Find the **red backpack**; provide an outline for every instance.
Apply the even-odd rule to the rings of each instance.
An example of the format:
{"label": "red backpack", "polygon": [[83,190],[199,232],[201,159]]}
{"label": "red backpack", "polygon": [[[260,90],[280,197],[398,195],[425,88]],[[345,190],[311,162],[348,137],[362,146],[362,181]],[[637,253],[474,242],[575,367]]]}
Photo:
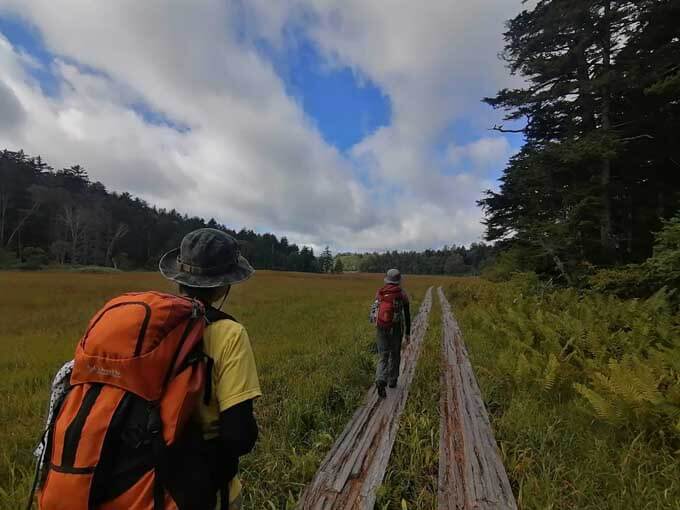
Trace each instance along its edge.
{"label": "red backpack", "polygon": [[378,309],[376,319],[376,323],[379,328],[387,330],[392,329],[393,326],[401,321],[403,304],[402,302],[403,298],[402,289],[397,285],[389,284],[378,290]]}
{"label": "red backpack", "polygon": [[205,325],[204,307],[195,300],[162,293],[148,292],[126,294],[114,299],[95,315],[77,346],[70,388],[49,428],[44,471],[37,501],[41,510],[141,509],[146,510],[201,509],[214,505],[216,476],[211,474],[201,456],[202,432],[194,417],[196,407],[206,388],[206,366],[202,349],[202,338]]}

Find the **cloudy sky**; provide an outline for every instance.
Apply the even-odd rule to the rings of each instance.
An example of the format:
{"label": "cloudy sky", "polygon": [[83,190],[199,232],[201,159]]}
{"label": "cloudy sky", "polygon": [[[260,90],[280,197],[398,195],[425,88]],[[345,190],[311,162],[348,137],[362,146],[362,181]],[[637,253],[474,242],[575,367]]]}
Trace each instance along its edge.
{"label": "cloudy sky", "polygon": [[291,241],[342,250],[418,249],[478,241],[482,239],[481,211],[474,205],[484,189],[493,188],[509,156],[520,146],[521,138],[487,130],[502,116],[479,101],[513,82],[499,57],[505,21],[521,10],[521,0],[289,0],[119,0],[111,3],[88,0],[0,0],[0,148],[23,149],[30,155],[40,155],[55,168],[81,164],[110,190],[128,191],[158,205],[216,219],[238,230],[241,226],[288,236]]}

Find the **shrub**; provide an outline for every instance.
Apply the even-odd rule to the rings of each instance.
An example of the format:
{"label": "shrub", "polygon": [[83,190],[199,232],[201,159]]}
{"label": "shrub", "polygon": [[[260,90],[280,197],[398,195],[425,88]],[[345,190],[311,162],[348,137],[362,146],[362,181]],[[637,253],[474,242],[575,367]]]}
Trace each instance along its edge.
{"label": "shrub", "polygon": [[0,248],[0,269],[7,269],[14,268],[18,264],[18,260],[14,253]]}
{"label": "shrub", "polygon": [[482,271],[482,276],[486,279],[496,282],[508,281],[514,273],[521,272],[524,268],[523,258],[520,250],[516,248],[511,248],[507,250],[500,252],[492,263],[485,267]]}
{"label": "shrub", "polygon": [[645,296],[651,294],[652,289],[648,281],[643,267],[639,265],[630,265],[620,268],[602,269],[589,276],[587,281],[589,286],[594,290],[598,292],[613,294],[621,298],[625,299]]}
{"label": "shrub", "polygon": [[646,279],[653,283],[658,287],[666,286],[673,289],[678,289],[680,286],[680,214],[678,214],[670,220],[664,222],[663,227],[655,236],[655,242],[653,254],[643,265]]}
{"label": "shrub", "polygon": [[42,248],[36,247],[26,247],[23,251],[23,261],[15,267],[24,270],[38,270],[48,263],[48,257],[46,253]]}
{"label": "shrub", "polygon": [[95,274],[99,273],[103,274],[112,273],[118,273],[122,271],[111,267],[99,266],[76,266],[66,269],[71,272],[82,273],[90,273]]}

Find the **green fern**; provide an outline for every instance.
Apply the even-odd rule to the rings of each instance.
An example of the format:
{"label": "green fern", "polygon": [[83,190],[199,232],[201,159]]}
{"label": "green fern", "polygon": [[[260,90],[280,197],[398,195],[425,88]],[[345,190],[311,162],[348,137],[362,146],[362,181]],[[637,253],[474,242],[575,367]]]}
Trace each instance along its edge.
{"label": "green fern", "polygon": [[543,390],[546,392],[550,392],[553,388],[558,378],[558,374],[560,363],[555,355],[551,353],[549,356],[548,362],[545,369],[543,379]]}
{"label": "green fern", "polygon": [[615,410],[615,407],[603,396],[591,389],[579,383],[575,383],[574,386],[575,390],[585,398],[590,403],[599,419],[612,423],[618,423],[619,417]]}

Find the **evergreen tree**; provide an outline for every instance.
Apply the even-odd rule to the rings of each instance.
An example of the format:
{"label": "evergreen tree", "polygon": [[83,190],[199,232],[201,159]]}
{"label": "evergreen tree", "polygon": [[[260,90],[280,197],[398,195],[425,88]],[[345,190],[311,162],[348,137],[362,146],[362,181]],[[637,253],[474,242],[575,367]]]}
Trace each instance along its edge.
{"label": "evergreen tree", "polygon": [[324,273],[332,272],[333,266],[333,257],[329,247],[327,245],[322,253],[319,257],[319,261],[320,271]]}
{"label": "evergreen tree", "polygon": [[334,273],[342,273],[344,272],[344,268],[342,260],[340,257],[336,257],[335,264],[333,270]]}
{"label": "evergreen tree", "polygon": [[[677,170],[678,146],[670,140],[680,128],[680,68],[680,4],[671,0],[628,1],[618,0],[540,0],[533,9],[524,11],[508,23],[504,56],[512,73],[523,76],[528,85],[516,90],[503,90],[485,102],[507,111],[506,120],[525,121],[525,144],[505,169],[499,192],[488,191],[480,203],[486,210],[487,239],[494,241],[511,239],[537,270],[562,274],[566,279],[580,263],[610,264],[641,260],[650,255],[652,242],[651,233],[659,227],[661,217],[668,217],[677,209],[680,180]],[[494,126],[498,131],[510,131],[501,126]]]}

